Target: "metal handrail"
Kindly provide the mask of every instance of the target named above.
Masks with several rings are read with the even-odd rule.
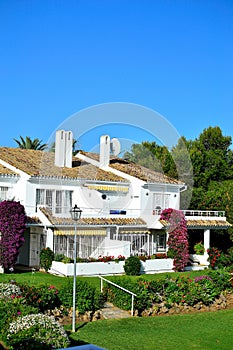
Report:
[[[134,296],[138,296],[136,294],[120,286],[113,282],[106,279],[101,276],[97,276],[101,279],[101,294],[103,291],[103,280],[107,282],[124,291],[130,294],[131,294],[132,297],[131,302],[131,316],[133,316],[134,312]]]

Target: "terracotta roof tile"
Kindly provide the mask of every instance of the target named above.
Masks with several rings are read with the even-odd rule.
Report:
[[[187,227],[190,228],[221,228],[226,229],[232,226],[230,223],[224,220],[201,220],[203,219],[196,220],[192,220],[188,219],[187,222]],[[165,227],[169,225],[169,223],[165,220],[160,220],[160,223]]]
[[[79,220],[79,225],[84,226],[88,226],[93,225],[98,226],[113,226],[117,225],[122,226],[142,226],[146,227],[146,223],[143,219],[139,218],[126,218],[118,217],[120,218],[112,217],[114,218],[106,217],[99,217],[101,218],[93,217],[84,217]],[[50,209],[43,207],[44,208],[39,208],[51,223],[53,225],[62,225],[66,226],[73,225],[76,223],[72,219],[68,217],[64,217],[62,218],[53,216],[53,215]]]
[[[46,152],[34,150],[30,150],[17,148],[0,147],[0,158],[9,164],[21,170],[31,176],[39,176],[69,178],[74,179],[79,178],[84,179],[104,181],[125,182],[128,181],[121,177],[100,169],[92,165],[78,160],[74,156],[73,161],[73,167],[71,168],[64,167],[62,168],[54,165],[54,152]],[[8,173],[12,173],[11,171],[5,170],[7,174]]]
[[[27,216],[27,224],[30,224],[28,225],[33,224],[41,224],[41,222],[39,218],[37,217],[31,217]]]
[[[11,170],[0,164],[0,175],[18,175],[13,171]]]
[[[161,173],[147,168],[140,165],[114,156],[110,156],[110,167],[123,172],[127,174],[135,177],[147,182],[169,183],[170,184],[184,184],[183,182],[176,180],[178,179],[171,178]],[[88,152],[81,151],[79,152],[90,158],[94,160],[99,161],[99,154]]]

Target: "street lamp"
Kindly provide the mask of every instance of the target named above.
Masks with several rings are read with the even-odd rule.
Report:
[[[75,205],[70,211],[71,216],[72,218],[75,222],[74,242],[74,267],[73,286],[73,303],[72,322],[72,332],[75,332],[75,328],[76,310],[76,266],[77,248],[77,221],[80,219],[82,211],[76,204]]]

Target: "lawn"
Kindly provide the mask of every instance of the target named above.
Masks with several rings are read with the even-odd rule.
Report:
[[[89,323],[83,323],[77,324],[77,333],[70,333],[70,325],[66,328],[70,336],[73,340],[73,345],[79,345],[87,343],[91,343],[109,350],[127,349],[132,350],[149,350],[160,349],[158,350],[183,349],[217,350],[233,349],[233,340],[232,336],[233,322],[233,310],[224,310],[222,311],[180,315],[174,316],[162,316],[143,318],[133,318],[114,320],[106,320]],[[36,272],[29,272],[5,274],[0,274],[0,282],[8,282],[14,280],[21,284],[27,284],[36,286],[43,285],[54,285],[59,289],[62,285],[66,284],[69,277],[61,277],[42,272],[34,271]],[[100,288],[100,279],[97,277],[77,277],[86,281],[96,288]],[[184,275],[193,278],[199,275],[204,275],[207,271],[198,271],[196,272],[174,273],[169,274],[173,277],[177,277],[177,275]],[[143,278],[149,280],[157,279],[169,275],[165,273],[166,274],[144,275],[137,277],[130,277],[133,279]],[[111,277],[106,278],[111,279]]]
[[[31,285],[37,286],[42,285],[54,285],[59,289],[62,285],[66,284],[68,279],[74,279],[71,277],[63,277],[52,275],[48,273],[36,271],[34,272],[26,272],[16,273],[0,274],[0,282],[9,282],[13,280],[21,284],[25,283]],[[146,274],[139,276],[127,276],[127,278],[137,279],[142,278],[150,281],[155,279],[159,279],[169,274],[173,277],[177,277],[178,275],[182,275],[189,276],[193,278],[197,276],[206,274],[207,269],[206,271],[196,271],[180,273],[170,273]],[[96,288],[100,288],[100,279],[97,277],[77,277],[77,279],[85,280],[86,281]],[[112,280],[110,276],[105,277],[110,280]],[[121,276],[121,278],[125,278],[125,276]]]
[[[204,350],[224,350],[233,349],[233,339],[232,335],[233,323],[233,310],[225,310],[223,311],[211,312],[181,315],[175,316],[165,316],[142,318],[134,318],[115,320],[106,320],[83,324],[80,324],[79,328],[75,334],[71,334],[71,338],[75,340],[76,344],[82,344],[91,343],[103,348],[110,350],[133,350],[153,350],[157,349],[162,350],[187,349]]]

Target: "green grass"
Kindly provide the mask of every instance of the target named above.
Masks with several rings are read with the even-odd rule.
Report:
[[[223,311],[211,312],[181,315],[175,316],[167,316],[140,318],[134,318],[115,320],[106,320],[83,324],[80,324],[79,328],[76,333],[69,335],[78,345],[91,343],[109,350],[157,350],[191,349],[200,350],[226,350],[233,349],[233,339],[232,335],[233,323],[233,310],[225,310]]]
[[[49,274],[50,273],[40,272],[37,271],[33,273],[31,272],[16,273],[6,274],[0,274],[0,283],[3,282],[9,282],[13,280],[21,284],[26,284],[35,286],[46,285],[53,285],[57,287],[58,289],[64,285],[66,284],[69,279],[73,280],[73,278],[71,277],[62,277]],[[97,277],[77,277],[77,279],[81,279],[86,281],[93,286],[99,289],[100,289],[100,279]]]
[[[173,316],[166,316],[142,318],[134,318],[115,320],[106,320],[77,325],[77,331],[75,334],[71,333],[70,336],[73,340],[73,345],[79,344],[92,343],[109,350],[127,349],[132,350],[157,350],[189,349],[202,350],[224,350],[233,349],[233,339],[232,335],[233,323],[233,310],[225,310],[223,311],[202,313]],[[6,274],[0,274],[0,282],[8,282],[14,280],[19,283],[37,286],[44,284],[49,285],[53,285],[58,288],[67,283],[68,279],[73,278],[55,276],[47,273],[35,271],[34,273],[30,272]],[[196,272],[174,273],[168,274],[173,277],[184,275],[193,278],[196,276],[206,274],[206,271],[194,271]],[[98,277],[77,277],[100,289],[100,281]],[[168,275],[166,274],[143,275],[136,277],[129,277],[133,279],[143,278],[149,280],[158,279]],[[111,277],[106,278],[111,280]],[[70,326],[66,328],[69,330]]]
[[[63,277],[52,275],[48,273],[36,271],[34,272],[25,272],[4,274],[0,274],[0,282],[9,282],[14,279],[18,283],[23,284],[25,283],[31,285],[38,286],[44,284],[49,285],[53,285],[59,288],[65,284],[66,284],[68,279],[74,279],[71,277]],[[168,273],[163,273],[159,274],[150,274],[138,276],[118,276],[121,278],[125,278],[138,279],[142,278],[149,281],[161,278],[168,275]],[[188,276],[192,278],[201,275],[206,274],[206,271],[192,271],[194,272],[174,273],[169,273],[170,276],[175,277],[183,275]],[[100,289],[100,279],[97,277],[78,277],[76,278],[86,281],[94,287]],[[106,278],[110,280],[115,277],[106,276]]]

